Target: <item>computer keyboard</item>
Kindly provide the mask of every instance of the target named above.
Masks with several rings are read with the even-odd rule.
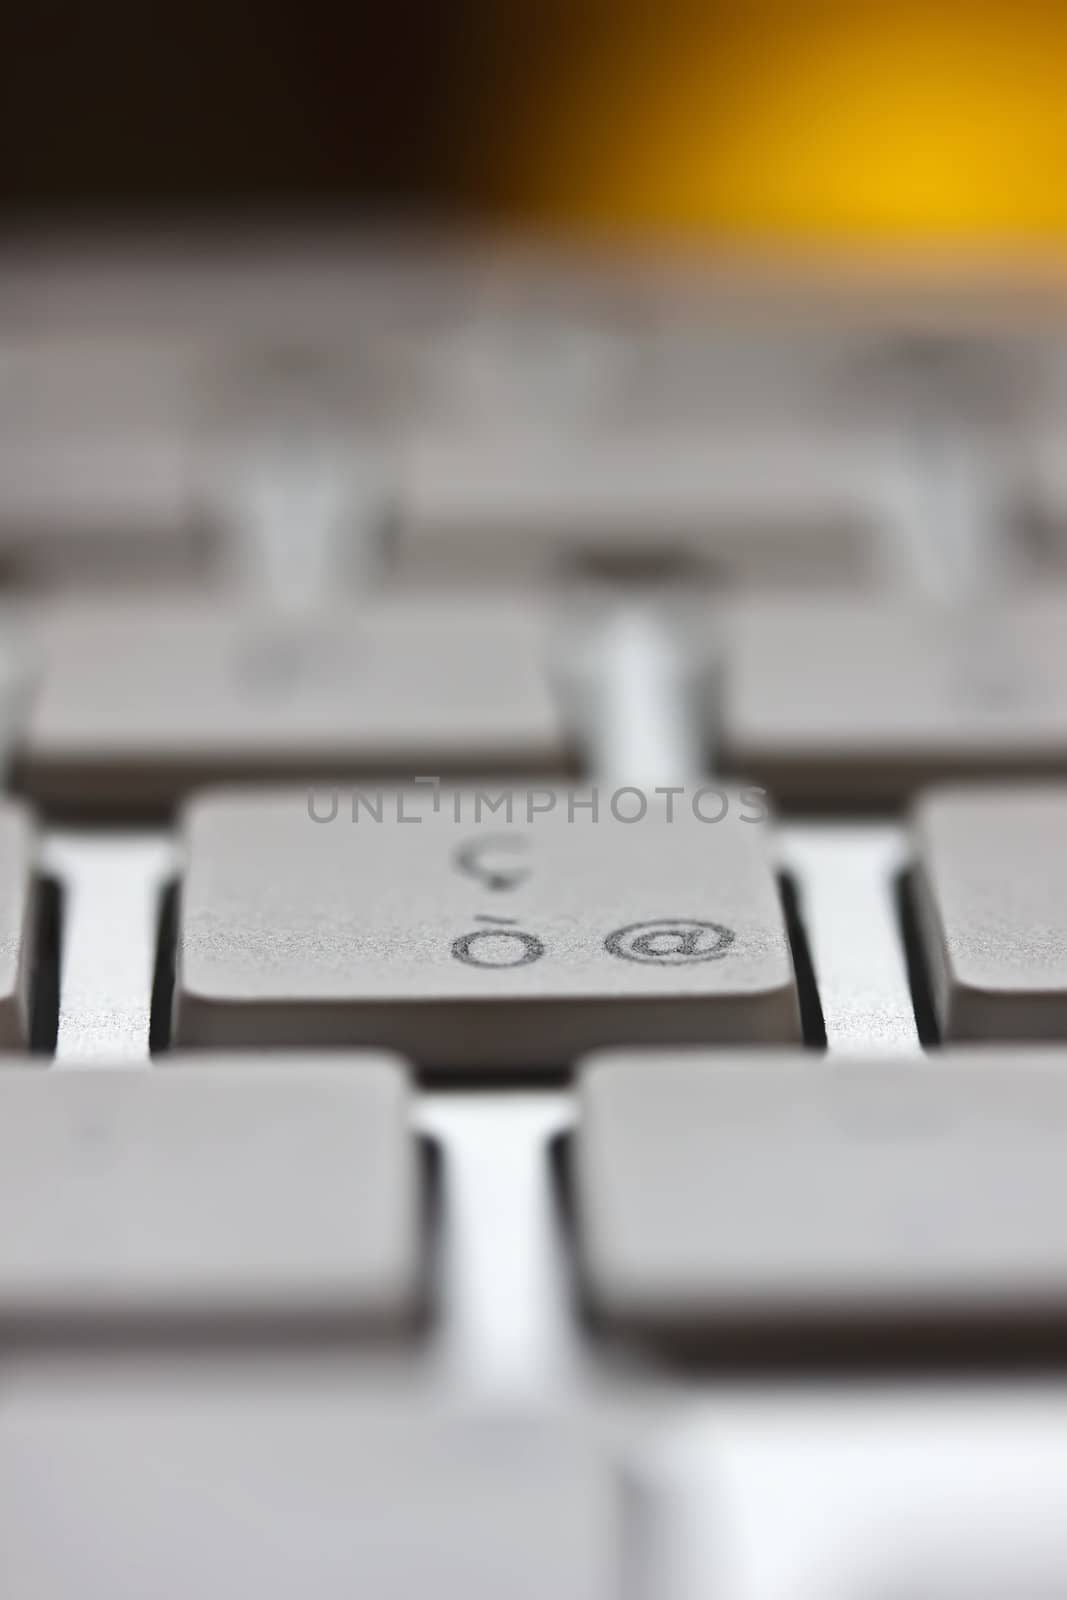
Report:
[[[559,1596],[563,1600],[1046,1600],[1067,1594],[1067,1295],[1062,1146],[1067,1142],[1067,595],[1056,539],[1055,475],[1043,466],[1060,422],[1067,343],[1056,297],[729,281],[710,269],[336,241],[293,251],[274,241],[249,252],[9,250],[0,263],[0,744],[9,790],[0,817],[0,1593],[22,1600],[129,1594]],[[982,409],[988,449],[973,477],[975,415],[923,400],[932,328],[1014,398]],[[982,502],[992,534],[963,573],[968,518],[941,534],[932,511]],[[939,445],[916,449],[917,416]]]

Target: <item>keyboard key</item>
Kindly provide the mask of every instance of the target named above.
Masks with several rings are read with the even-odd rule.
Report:
[[[611,1462],[579,1432],[530,1422],[393,1417],[321,1381],[308,1383],[299,1393],[280,1383],[162,1391],[64,1385],[59,1396],[8,1384],[0,1411],[0,1488],[5,1592],[22,1600],[107,1600],[136,1593],[160,1600],[226,1595],[284,1600],[309,1589],[318,1600],[502,1600],[620,1600],[633,1518],[624,1529],[621,1487]]]
[[[416,1308],[419,1279],[417,1147],[409,1126],[405,1074],[388,1058],[370,1057],[328,1066],[304,1059],[251,1067],[202,1058],[187,1070],[14,1071],[0,1075],[0,1209],[19,1223],[0,1236],[0,1326],[63,1329],[86,1322],[344,1322],[370,1327],[399,1324]]]
[[[781,803],[810,803],[844,809],[864,804],[897,804],[924,783],[944,778],[1067,773],[1067,602],[1046,597],[955,613],[933,607],[857,606],[831,600],[741,605],[730,623],[722,711],[722,756],[729,769],[765,784]]]
[[[951,1040],[1067,1039],[1067,784],[1041,786],[945,790],[923,796],[915,809],[915,902],[933,1001],[942,1035]]]
[[[879,505],[860,453],[807,440],[800,443],[763,435],[716,440],[705,432],[698,437],[613,434],[575,440],[533,435],[422,441],[412,446],[402,466],[393,548],[394,566],[403,577],[447,583],[523,582],[678,567],[727,583],[846,585],[876,580],[883,567],[886,512]]]
[[[800,1038],[798,999],[788,938],[769,852],[766,823],[754,823],[752,798],[704,793],[698,802],[707,821],[697,820],[691,796],[650,802],[644,821],[618,822],[608,809],[615,793],[601,795],[599,821],[567,802],[589,796],[497,788],[433,795],[427,790],[380,793],[380,822],[360,802],[354,822],[349,792],[314,795],[297,790],[211,795],[192,801],[187,814],[175,985],[175,1039],[180,1046],[375,1045],[396,1049],[425,1066],[464,1070],[557,1067],[596,1045],[624,1042],[792,1041]],[[634,815],[636,791],[620,791],[619,813]],[[475,821],[477,794],[502,804]],[[502,801],[511,794],[513,821],[508,824]]]
[[[92,431],[85,437],[45,443],[34,433],[0,442],[0,574],[6,586],[29,591],[142,589],[149,585],[202,584],[216,562],[215,540],[193,518],[188,483],[181,478],[185,464],[171,439],[141,437],[136,427]]]
[[[111,589],[203,579],[210,564],[211,542],[196,525],[194,448],[189,425],[189,388],[204,357],[180,341],[89,332],[83,313],[81,333],[61,332],[50,314],[37,329],[7,330],[0,353],[0,576],[19,589]]]
[[[581,1116],[574,1157],[580,1250],[586,1291],[594,1313],[613,1329],[706,1342],[782,1338],[827,1332],[866,1334],[1067,1323],[1067,1052],[933,1056],[924,1062],[688,1052],[602,1057],[581,1078]]]
[[[26,811],[16,803],[4,800],[0,805],[0,1049],[18,1049],[26,1046],[29,1040],[37,897],[34,883],[35,861],[35,843],[33,826]]]
[[[503,616],[489,605],[421,605],[415,601],[287,618],[228,607],[167,606],[55,610],[39,628],[44,673],[30,713],[20,766],[22,783],[40,802],[77,813],[164,810],[190,788],[211,780],[280,776],[560,771],[567,761],[563,728],[542,667],[542,623],[528,612]]]

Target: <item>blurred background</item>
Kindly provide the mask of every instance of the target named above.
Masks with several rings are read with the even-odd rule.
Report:
[[[1067,95],[1067,7],[1055,0],[667,0],[650,7],[631,0],[452,0],[448,5],[352,5],[340,10],[238,0],[159,10],[124,0],[81,6],[48,1],[14,8],[5,25],[0,182],[7,217],[172,216],[176,213],[354,212],[798,246],[959,243],[982,248],[1055,245],[1067,235]]]
[[[894,529],[892,564],[942,593],[969,567],[996,574],[1039,544],[1043,572],[1067,561],[1067,480],[1057,442],[1067,407],[1067,344],[1062,338],[1062,248],[1067,239],[1067,5],[1051,0],[735,0],[731,3],[457,0],[447,6],[351,6],[331,17],[318,8],[234,0],[167,10],[105,0],[98,4],[18,6],[6,32],[0,138],[0,573],[30,587],[190,569],[210,532],[222,559],[273,593],[328,586],[338,558],[310,554],[314,522],[410,576],[484,574],[487,550],[559,550],[705,546],[704,569],[747,582],[847,574],[839,548],[821,569],[800,536],[757,541],[753,525],[855,520]],[[866,543],[865,570],[884,574],[886,539]],[[996,559],[977,549],[996,523]]]

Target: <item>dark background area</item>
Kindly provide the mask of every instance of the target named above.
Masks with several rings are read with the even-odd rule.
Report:
[[[330,18],[304,6],[220,0],[209,9],[192,6],[16,0],[3,21],[0,76],[0,205],[6,215],[133,214],[310,208],[407,212],[477,207],[469,175],[490,170],[478,149],[492,134],[486,102],[498,96],[502,32],[520,36],[525,25],[492,2],[353,7]]]
[[[1063,0],[629,0],[361,0],[339,9],[299,0],[190,0],[158,7],[149,0],[13,0],[0,16],[0,224],[128,221],[261,218],[485,221],[528,229],[565,229],[750,242],[758,248],[956,244],[1011,251],[1067,242],[1066,6]]]

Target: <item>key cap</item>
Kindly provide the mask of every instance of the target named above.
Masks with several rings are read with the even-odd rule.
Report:
[[[915,904],[933,1001],[942,1035],[951,1040],[1064,1039],[1067,1035],[1067,785],[1043,785],[940,790],[922,797],[916,806],[914,828],[917,868],[914,877]]]
[[[157,332],[95,328],[83,302],[62,332],[63,317],[52,312],[21,318],[21,327],[6,334],[0,353],[0,575],[16,590],[112,591],[201,583],[216,563],[217,542],[198,516],[196,429],[190,426],[204,372],[217,357],[188,337],[168,337],[157,324]],[[129,284],[116,297],[128,307],[139,291]]]
[[[37,907],[34,879],[36,849],[33,826],[26,811],[16,802],[0,800],[0,1049],[10,1050],[24,1048],[29,1043],[36,912]]]
[[[409,1125],[405,1077],[399,1065],[380,1056],[327,1065],[301,1059],[250,1066],[203,1058],[184,1071],[106,1068],[90,1071],[10,1072],[0,1076],[0,1207],[18,1222],[0,1236],[0,1325],[59,1328],[98,1322],[346,1322],[369,1328],[400,1323],[415,1310],[419,1279],[418,1156]]]
[[[58,810],[92,813],[164,810],[192,786],[217,779],[379,773],[560,771],[567,759],[565,732],[543,671],[541,623],[534,617],[464,604],[433,606],[410,602],[286,618],[235,608],[172,606],[54,611],[41,626],[42,681],[31,710],[19,767],[21,782],[38,800]]]
[[[401,468],[393,548],[394,567],[405,578],[464,583],[548,581],[589,574],[684,568],[727,583],[848,584],[876,581],[882,565],[885,515],[857,453],[807,440],[801,445],[766,436],[716,440],[705,433],[696,438],[617,434],[571,440],[543,437],[424,440],[412,446]]]
[[[313,796],[320,822],[311,821],[307,791],[211,794],[193,801],[186,814],[173,1028],[179,1046],[375,1044],[397,1049],[427,1067],[469,1070],[556,1067],[602,1042],[793,1041],[801,1036],[796,985],[784,920],[758,800],[702,794],[703,823],[688,799],[652,801],[643,822],[616,822],[604,793],[598,822],[569,804],[566,792],[495,789],[443,792],[423,791],[380,794],[380,822],[360,800],[354,822],[350,793]],[[636,813],[635,791],[620,792],[619,814]],[[500,806],[476,820],[478,792]],[[511,824],[503,806],[513,796]]]
[[[5,435],[0,445],[0,568],[5,580],[20,589],[82,589],[91,586],[102,592],[139,585],[202,581],[213,563],[213,539],[195,523],[187,478],[188,465],[178,440],[146,432],[134,423],[87,429],[71,438],[42,440],[39,429],[26,428],[22,437]]]
[[[930,1056],[925,1062],[697,1053],[602,1056],[583,1073],[574,1165],[580,1254],[586,1294],[595,1314],[614,1330],[755,1348],[761,1339],[797,1340],[822,1332],[871,1336],[973,1326],[974,1331],[1067,1322],[1067,1052]]]
[[[353,1401],[350,1393],[305,1381],[296,1395],[284,1378],[268,1387],[138,1392],[100,1386],[63,1387],[61,1400],[35,1387],[26,1395],[8,1385],[0,1412],[0,1520],[6,1593],[21,1600],[107,1600],[136,1593],[161,1600],[228,1594],[266,1600],[289,1600],[310,1586],[317,1600],[503,1600],[619,1600],[624,1576],[622,1495],[612,1461],[580,1432],[548,1424],[400,1416]]]
[[[897,804],[921,784],[942,778],[1050,774],[1067,771],[1067,603],[1053,597],[1002,602],[995,610],[854,606],[831,600],[743,605],[729,622],[722,710],[722,758],[728,769],[765,783],[779,801],[846,808],[861,804]]]

